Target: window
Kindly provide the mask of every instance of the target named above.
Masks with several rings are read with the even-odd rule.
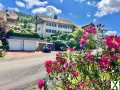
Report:
[[[56,24],[56,23],[46,22],[48,23],[46,25],[54,27],[58,26]]]
[[[46,29],[46,32],[49,33],[56,33],[57,31],[56,30]]]
[[[47,34],[48,33],[51,33],[51,30],[50,29],[46,29]]]
[[[69,29],[73,28],[71,27],[73,26],[69,25]]]
[[[38,26],[38,30],[41,30],[40,26],[39,28]]]
[[[61,28],[62,28],[62,24],[59,24],[58,27]]]
[[[49,22],[47,22],[46,25],[49,25]]]
[[[67,29],[68,27],[68,25],[64,25],[64,28]]]
[[[56,33],[56,30],[52,30],[52,33]]]
[[[51,26],[56,27],[56,24],[54,23],[51,24],[53,25]]]
[[[60,28],[64,28],[65,29],[69,28],[69,25],[63,24],[59,24],[58,27]]]
[[[63,25],[63,28],[66,29],[67,29],[67,25]]]
[[[48,21],[46,25],[51,26],[53,25],[49,22]]]

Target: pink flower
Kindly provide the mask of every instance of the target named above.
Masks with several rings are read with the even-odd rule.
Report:
[[[94,57],[91,53],[90,51],[86,53],[88,54],[85,55],[85,59],[88,61],[93,61]]]
[[[53,61],[51,60],[49,60],[45,62],[45,67],[51,67],[53,63]]]
[[[61,57],[56,57],[57,62],[63,65],[64,64],[68,61],[67,60]]]
[[[62,53],[61,52],[57,52],[56,55],[56,57],[62,57]]]
[[[94,26],[92,26],[84,30],[87,31],[85,32],[96,34],[97,32],[96,27]]]
[[[120,49],[120,36],[107,36],[105,39],[105,44],[106,44],[108,48],[112,49],[112,48],[116,49]]]
[[[112,57],[111,58],[114,60],[120,59],[120,54],[114,54],[110,56]]]
[[[87,40],[89,36],[89,33],[85,31],[84,30],[83,35],[82,37]]]
[[[69,63],[67,61],[63,66],[63,71],[67,71],[69,68]]]
[[[51,67],[47,67],[46,70],[49,75],[53,70]]]
[[[67,51],[68,51],[72,52],[76,50],[73,48],[68,48]]]
[[[110,58],[107,56],[105,56],[103,55],[99,62],[99,63],[101,70],[107,70],[109,68],[110,64]]]
[[[53,69],[52,68],[53,61],[50,60],[45,62],[45,67],[48,74],[50,74],[51,73]]]
[[[87,43],[87,40],[83,38],[81,38],[80,40],[80,44],[81,48],[83,46]]]
[[[80,82],[82,81],[78,82],[78,85],[80,89],[83,89],[89,86],[87,82]]]
[[[45,81],[43,80],[38,80],[38,88],[41,90],[45,85]]]
[[[73,71],[72,74],[73,77],[77,77],[81,75],[80,74],[78,71]]]
[[[75,90],[72,86],[68,86],[67,89],[68,90]]]

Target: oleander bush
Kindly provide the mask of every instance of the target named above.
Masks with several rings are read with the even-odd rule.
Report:
[[[120,36],[114,35],[109,35],[102,37],[100,41],[98,37],[98,30],[96,26],[93,27],[90,27],[84,30],[83,29],[82,35],[79,40],[80,46],[80,50],[76,52],[74,48],[70,48],[66,51],[68,52],[58,52],[56,55],[56,60],[49,60],[45,62],[45,67],[49,77],[44,80],[38,80],[38,86],[40,90],[111,90],[111,81],[116,81],[120,80]],[[101,46],[97,44],[101,43]]]

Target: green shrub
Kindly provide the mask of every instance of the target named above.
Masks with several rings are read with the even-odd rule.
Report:
[[[36,33],[19,33],[12,31],[11,31],[8,33],[10,37],[11,36],[22,37],[33,38],[40,38],[40,36]]]
[[[6,53],[6,51],[2,49],[0,49],[0,57],[4,57]]]
[[[4,50],[9,50],[9,48],[8,41],[5,39],[1,40],[2,42],[2,46],[0,47]]]

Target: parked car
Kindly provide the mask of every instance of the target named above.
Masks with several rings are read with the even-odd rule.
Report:
[[[46,53],[50,53],[51,52],[51,48],[47,45],[43,46],[43,47],[42,51]]]

